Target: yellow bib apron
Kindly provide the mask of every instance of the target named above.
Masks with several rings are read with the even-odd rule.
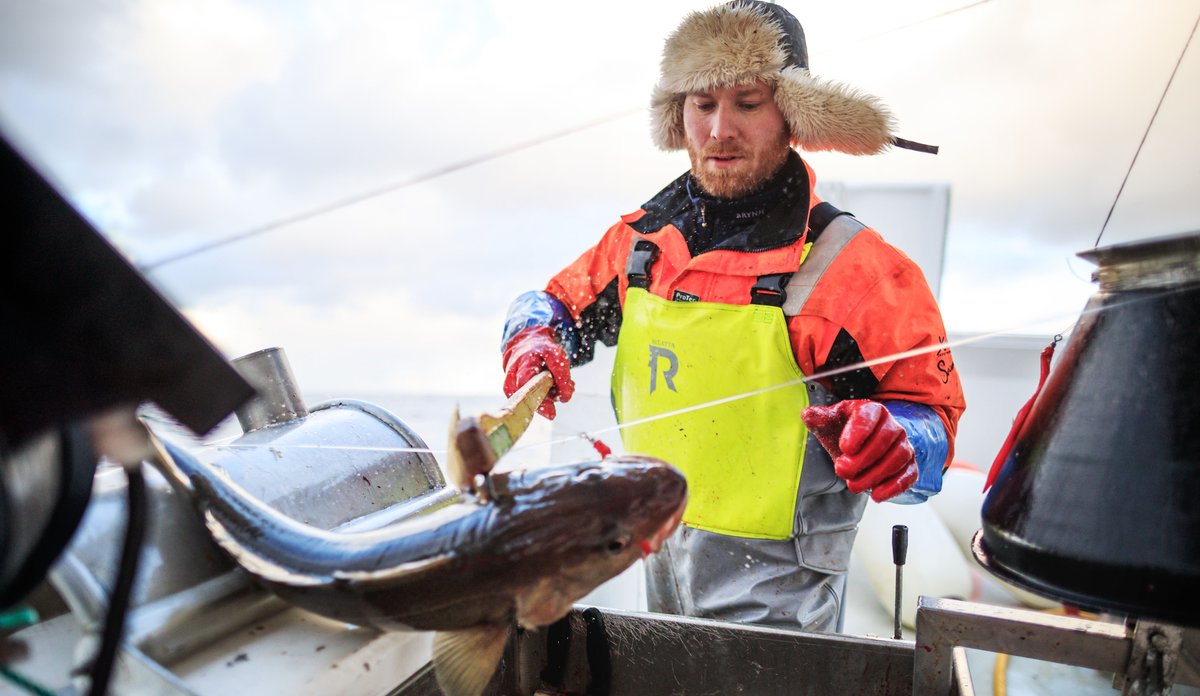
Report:
[[[612,379],[613,399],[626,451],[658,457],[680,468],[688,478],[689,500],[682,522],[689,527],[734,536],[765,539],[787,539],[795,534],[795,509],[807,435],[799,414],[808,404],[808,395],[790,346],[785,315],[775,306],[668,301],[633,286],[627,292]],[[722,403],[720,399],[766,390]],[[720,403],[690,410],[686,409],[716,401]]]

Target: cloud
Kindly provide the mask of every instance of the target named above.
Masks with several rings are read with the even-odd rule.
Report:
[[[414,300],[405,288],[396,286],[357,296],[354,302],[344,302],[333,311],[272,293],[258,293],[185,311],[185,315],[230,359],[268,347],[283,346],[300,384],[308,390],[330,394],[393,391],[438,394],[500,393],[499,328],[504,317],[497,310],[479,319],[444,313]]]
[[[77,4],[51,1],[0,4],[0,127],[32,155],[99,228],[142,263],[360,197],[361,201],[156,269],[150,277],[206,329],[243,353],[279,341],[323,384],[415,389],[443,369],[457,389],[491,383],[499,321],[511,296],[543,283],[596,239],[621,213],[632,211],[686,167],[686,157],[652,149],[645,113],[636,113],[411,186],[400,185],[418,176],[644,105],[657,75],[660,45],[693,2],[531,5],[517,0],[460,4],[369,2],[167,3],[133,0]],[[905,137],[942,145],[937,157],[898,151],[870,159],[823,153],[810,157],[821,180],[947,182],[953,187],[941,297],[950,330],[1003,329],[1044,315],[1076,312],[1091,287],[1073,254],[1094,243],[1193,22],[1195,8],[1187,1],[1039,4],[987,3],[969,7],[951,0],[916,3],[857,2],[793,8],[806,27],[815,73],[876,93],[894,109]],[[1197,116],[1200,111],[1200,53],[1192,48],[1180,69],[1105,232],[1104,244],[1200,228]]]

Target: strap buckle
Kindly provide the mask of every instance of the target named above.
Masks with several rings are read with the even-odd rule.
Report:
[[[654,243],[643,239],[639,239],[634,242],[627,261],[626,271],[629,287],[648,289],[650,279],[649,270],[659,256],[660,250]]]
[[[782,307],[787,298],[786,287],[793,273],[781,273],[760,276],[756,281],[750,292],[751,298],[751,304]]]

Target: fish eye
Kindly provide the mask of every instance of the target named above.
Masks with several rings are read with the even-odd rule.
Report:
[[[618,537],[617,537],[610,540],[607,545],[607,550],[611,553],[615,554],[620,552],[626,548],[630,542],[630,537],[623,535]]]

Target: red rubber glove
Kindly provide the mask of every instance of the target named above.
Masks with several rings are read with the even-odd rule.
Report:
[[[854,493],[870,490],[872,499],[880,503],[909,489],[917,480],[919,473],[913,449],[903,428],[881,403],[868,400],[846,400],[830,406],[814,406],[806,408],[801,414],[802,420],[833,458],[836,475],[846,480],[849,490]]]
[[[504,394],[510,396],[541,371],[548,370],[552,375],[555,385],[537,409],[538,413],[549,419],[555,419],[556,409],[553,401],[566,402],[573,396],[574,384],[570,374],[570,362],[564,350],[554,338],[552,330],[547,325],[523,328],[510,339],[503,352],[502,365],[505,372]]]

